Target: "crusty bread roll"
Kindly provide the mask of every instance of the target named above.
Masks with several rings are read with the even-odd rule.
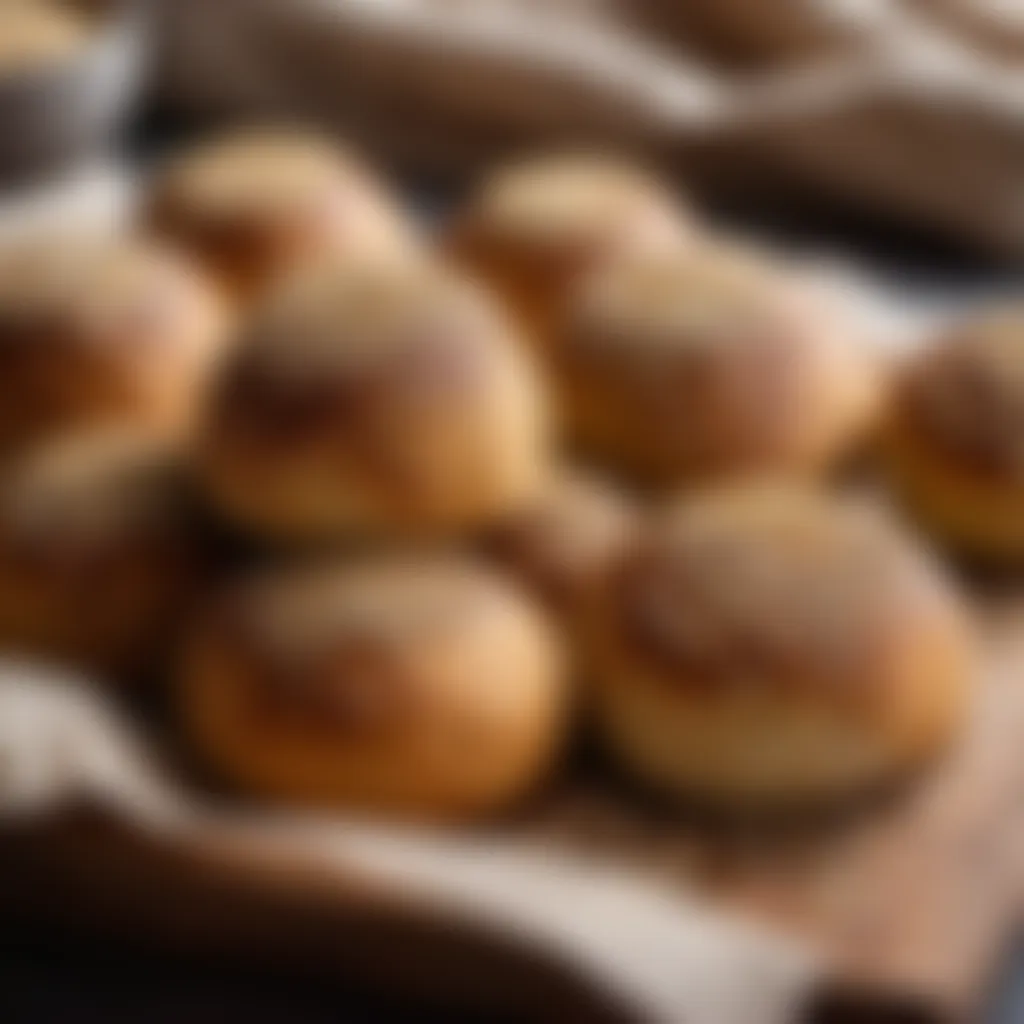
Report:
[[[872,359],[847,336],[847,327],[813,287],[758,257],[733,248],[708,247],[699,252],[620,261],[584,284],[572,299],[560,340],[551,350],[551,362],[569,431],[581,446],[628,473],[658,484],[685,484],[740,475],[810,475],[829,467],[861,440],[878,407],[879,379]]]
[[[483,548],[486,554],[521,583],[564,622],[572,624],[603,568],[629,541],[637,525],[636,509],[622,491],[592,475],[576,471],[567,470],[554,475],[536,499],[523,509],[494,524],[483,536]]]
[[[0,0],[0,77],[50,66],[74,55],[88,43],[92,36],[90,20],[79,10],[68,4],[57,3],[52,0]]]
[[[0,253],[0,458],[16,457],[30,447],[84,430],[122,426],[162,436],[182,436],[193,428],[211,379],[227,347],[230,323],[214,289],[189,265],[160,248],[130,240],[79,236],[70,238],[48,236],[14,244]]]
[[[922,524],[962,553],[989,561],[1024,559],[1024,305],[993,308],[953,327],[911,359],[898,384],[885,431],[883,448],[892,480]]]
[[[688,212],[661,184],[638,168],[607,158],[577,154],[561,154],[524,161],[500,169],[487,179],[455,221],[447,241],[448,252],[500,294],[532,339],[544,348],[554,330],[567,295],[575,283],[609,261],[631,254],[686,247],[694,232]]]
[[[498,811],[525,794],[543,775],[562,739],[564,699],[560,652],[541,615],[496,576],[466,563],[422,557],[337,567],[296,568],[235,585],[213,603],[187,646],[181,690],[183,717],[200,752],[223,776],[253,793],[302,804],[342,807],[376,815],[452,820]]]
[[[390,198],[355,157],[320,138],[293,130],[251,127],[210,142],[173,159],[153,184],[146,217],[150,226],[196,255],[237,299],[246,303],[257,300],[307,263],[326,258],[383,256],[416,248],[415,232]]]
[[[78,668],[100,670],[120,679],[155,666],[199,585],[203,560],[177,460],[167,447],[131,433],[92,435],[42,450],[6,471],[0,484],[0,650],[57,659]]]
[[[964,610],[931,563],[875,511],[782,485],[735,485],[680,502],[612,566],[587,613],[586,630],[597,715],[608,742],[631,771],[669,794],[696,798],[732,810],[778,810],[840,802],[897,778],[942,749],[962,724],[970,693],[972,644]]]
[[[418,263],[380,265],[343,263],[319,269],[283,290],[258,318],[223,378],[202,446],[202,471],[210,496],[226,517],[254,532],[285,540],[317,540],[347,534],[434,534],[479,526],[530,501],[546,475],[546,420],[543,398],[528,356],[488,299],[467,283]]]

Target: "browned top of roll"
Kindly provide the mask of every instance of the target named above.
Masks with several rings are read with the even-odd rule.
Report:
[[[308,249],[338,251],[348,243],[358,246],[358,253],[399,251],[412,247],[413,232],[365,166],[353,154],[323,138],[293,129],[268,126],[246,128],[206,143],[175,158],[155,177],[146,212],[151,226],[223,265],[216,269],[238,275],[261,277],[277,264],[291,261]]]
[[[408,728],[442,710],[465,684],[482,693],[478,680],[488,675],[488,659],[504,647],[510,622],[518,629],[524,616],[530,629],[540,627],[528,607],[513,599],[493,576],[456,561],[396,559],[390,562],[342,569],[297,570],[290,576],[247,581],[221,594],[196,642],[199,646],[210,644],[249,681],[253,709],[301,727],[356,739]],[[499,685],[486,701],[499,707],[505,698]]]
[[[638,670],[690,693],[719,696],[747,688],[872,711],[889,699],[887,671],[906,642],[919,647],[934,630],[959,623],[953,603],[928,562],[873,510],[838,503],[808,491],[769,487],[728,489],[678,504],[619,561],[609,579],[608,600],[617,606],[625,648],[637,660]]]
[[[355,266],[343,261],[325,265],[294,280],[265,305],[250,335],[247,353],[249,362],[263,366],[285,379],[308,376],[339,375],[387,361],[411,347],[430,347],[439,353],[447,345],[492,338],[501,323],[483,294],[465,280],[417,261],[379,260]]]
[[[0,252],[0,360],[3,366],[0,411],[0,447],[9,452],[83,424],[117,420],[180,431],[189,427],[209,377],[225,351],[229,324],[225,310],[205,279],[177,256],[157,246],[124,238],[47,236]]]
[[[645,423],[655,440],[695,470],[731,465],[737,457],[755,461],[791,444],[829,402],[820,392],[822,369],[835,354],[833,326],[822,320],[822,310],[800,283],[755,258],[728,252],[709,252],[624,261],[593,278],[576,294],[563,343],[555,352],[570,391],[577,387],[583,395],[593,387],[614,403],[620,421]]]
[[[203,278],[186,262],[161,247],[141,241],[84,234],[70,237],[49,236],[14,245],[0,253],[0,345],[6,354],[15,345],[62,344],[95,352],[133,345],[146,355],[162,344],[184,344],[196,333],[181,326],[190,324],[197,312],[197,294],[210,301]]]
[[[455,233],[468,245],[504,249],[509,256],[533,261],[538,275],[550,270],[566,273],[606,256],[609,249],[659,249],[674,246],[690,235],[687,215],[668,190],[643,169],[611,158],[582,154],[559,154],[520,162],[499,170],[486,181],[460,219]]]
[[[912,362],[903,381],[904,400],[900,408],[904,421],[924,438],[960,460],[964,467],[992,477],[1019,481],[1024,479],[1024,306],[1006,306],[957,325]]]
[[[294,130],[267,128],[246,129],[209,142],[174,159],[166,168],[160,187],[168,195],[180,196],[198,214],[213,218],[244,214],[272,217],[290,215],[334,188],[346,174],[361,179],[365,171],[352,155],[322,138]]]
[[[68,5],[45,0],[5,0],[0,6],[0,77],[6,74],[50,65],[72,55],[89,41],[91,27],[90,20],[83,12]]]
[[[275,297],[254,324],[222,386],[212,428],[218,441],[255,450],[287,451],[290,446],[321,447],[343,432],[347,451],[361,450],[370,469],[388,475],[388,466],[377,464],[397,448],[391,441],[399,430],[414,429],[423,411],[435,432],[448,420],[454,428],[466,422],[459,410],[489,402],[497,388],[519,378],[522,355],[511,339],[506,324],[480,292],[459,279],[418,264],[401,265],[327,266],[298,280]],[[424,441],[412,433],[411,442]]]

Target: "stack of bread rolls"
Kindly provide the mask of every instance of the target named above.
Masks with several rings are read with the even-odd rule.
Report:
[[[1014,417],[1024,408],[1023,324],[1006,315],[965,327],[904,372],[878,365],[844,316],[791,267],[715,236],[656,175],[625,162],[583,153],[530,159],[496,171],[430,240],[364,163],[325,139],[266,127],[199,144],[156,171],[132,238],[47,238],[0,253],[0,650],[72,662],[121,685],[158,680],[174,689],[186,738],[216,778],[264,799],[421,820],[466,820],[514,808],[557,770],[574,729],[589,721],[620,768],[669,796],[740,810],[835,803],[908,774],[946,749],[965,719],[973,682],[971,626],[952,584],[903,525],[843,494],[837,479],[851,459],[878,446],[922,521],[963,546],[1012,556],[1024,550],[1024,486]]]

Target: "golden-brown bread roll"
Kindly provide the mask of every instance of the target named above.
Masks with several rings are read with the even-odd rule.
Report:
[[[282,129],[263,128],[242,130],[174,158],[154,183],[146,216],[151,228],[195,254],[239,301],[255,301],[308,262],[345,256],[363,259],[413,251],[416,245],[413,229],[369,173],[353,156],[318,137]]]
[[[5,473],[0,488],[0,650],[53,658],[78,667],[126,675],[154,666],[164,641],[169,641],[201,578],[202,557],[176,459],[166,446],[138,436],[119,433],[90,436],[38,451]]]
[[[37,239],[12,244],[0,256],[0,459],[19,455],[30,447],[84,430],[123,426],[163,436],[180,436],[192,429],[212,378],[227,346],[230,323],[213,287],[189,265],[163,249],[131,240],[86,237]]]
[[[796,277],[742,251],[707,247],[703,252],[620,261],[588,280],[572,299],[561,338],[551,351],[551,362],[568,431],[581,446],[624,471],[651,482],[684,484],[740,475],[809,475],[826,469],[862,439],[878,407],[879,379],[872,359],[847,336],[847,326],[818,293]]]
[[[72,56],[88,43],[92,34],[90,21],[83,12],[69,5],[45,0],[1,0],[0,5],[0,77],[51,65]]]
[[[545,347],[558,319],[565,299],[573,284],[610,260],[632,254],[687,246],[694,232],[688,215],[670,192],[639,168],[605,158],[570,153],[528,160],[498,170],[483,185],[455,221],[446,245],[450,254],[499,293],[532,338]]]
[[[525,794],[547,770],[563,736],[564,698],[560,650],[541,615],[496,576],[470,564],[427,558],[293,569],[230,587],[210,609],[187,646],[181,690],[183,717],[200,753],[227,779],[260,795],[306,804],[343,807],[377,815],[450,820],[498,811]]]
[[[635,774],[671,794],[694,797],[732,809],[771,810],[837,802],[896,779],[942,749],[962,724],[971,688],[971,639],[963,609],[930,561],[876,512],[784,486],[746,485],[714,491],[678,504],[612,566],[587,613],[586,628],[597,716],[610,745]]]
[[[325,539],[347,533],[429,534],[480,526],[532,499],[546,472],[546,420],[543,397],[528,357],[497,310],[473,286],[421,264],[357,265],[347,263],[321,268],[284,289],[258,318],[223,378],[202,446],[202,473],[212,500],[229,519],[252,531],[284,540]]]
[[[636,526],[636,514],[631,502],[619,489],[593,476],[573,470],[555,474],[536,499],[523,509],[495,524],[483,536],[483,548],[488,556],[522,583],[551,611],[565,621],[573,622],[595,581],[608,562],[629,540]]]
[[[910,361],[899,381],[884,434],[883,449],[893,482],[920,521],[941,538],[965,554],[987,560],[1020,560],[1024,555],[1024,305],[999,307],[950,328]]]

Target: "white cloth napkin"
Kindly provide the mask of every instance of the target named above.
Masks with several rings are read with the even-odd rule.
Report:
[[[290,865],[295,875],[312,869],[320,880],[336,878],[339,900],[360,879],[435,906],[439,921],[451,914],[527,943],[537,953],[573,967],[591,988],[637,1019],[659,1024],[783,1024],[793,1021],[818,980],[819,966],[808,950],[712,911],[695,898],[623,875],[610,867],[529,845],[312,819],[216,813],[181,790],[153,766],[139,737],[101,694],[82,683],[30,664],[0,664],[0,821],[8,826],[58,815],[66,805],[86,799],[105,808],[127,830],[145,833],[151,845],[200,850],[225,845]]]
[[[133,210],[136,188],[135,174],[126,166],[113,162],[89,164],[72,168],[57,178],[41,182],[31,187],[0,194],[0,245],[16,243],[19,239],[54,232],[65,233],[72,232],[100,233],[119,230],[129,219]]]

